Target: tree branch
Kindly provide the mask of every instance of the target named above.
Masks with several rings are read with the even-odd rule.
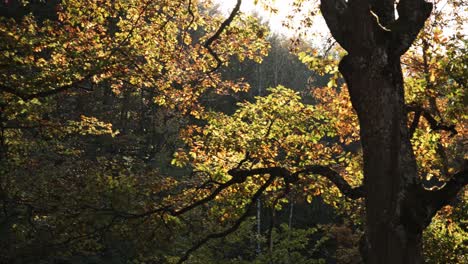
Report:
[[[214,191],[204,198],[194,202],[191,204],[178,210],[174,210],[168,206],[164,206],[159,208],[138,214],[125,212],[119,212],[108,208],[94,209],[114,213],[123,218],[134,218],[147,217],[157,213],[167,213],[173,216],[179,216],[214,199],[222,191],[232,185],[245,182],[248,177],[255,175],[269,174],[272,178],[283,177],[286,184],[286,190],[288,190],[289,184],[296,182],[300,173],[318,174],[331,180],[344,195],[352,199],[357,199],[365,196],[363,187],[352,187],[335,171],[327,167],[318,165],[313,166],[309,166],[302,170],[297,171],[293,173],[286,169],[281,167],[257,168],[253,169],[243,170],[236,168],[229,170],[228,174],[232,176],[232,179],[218,186]]]
[[[404,54],[410,47],[412,45],[418,34],[423,27],[426,20],[429,16],[432,10],[433,6],[431,3],[426,2],[423,0],[400,0],[397,6],[397,9],[399,17],[398,19],[392,27],[392,32],[393,36],[392,43],[392,50],[399,56]]]
[[[10,87],[0,84],[0,91],[1,91],[12,94],[19,97],[20,98],[24,101],[29,101],[35,98],[42,98],[50,96],[61,93],[68,90],[76,87],[84,82],[90,78],[96,73],[94,72],[93,72],[75,81],[70,84],[61,86],[54,89],[39,92],[30,94],[28,94]]]
[[[253,206],[257,200],[260,196],[265,190],[273,181],[276,177],[274,175],[270,175],[266,182],[259,188],[251,198],[249,203],[246,207],[245,211],[235,222],[231,227],[221,232],[208,235],[202,239],[185,252],[181,258],[179,259],[178,264],[180,264],[186,261],[194,251],[195,251],[212,239],[221,238],[226,236],[237,230],[240,226],[248,217]]]
[[[453,177],[447,182],[443,188],[434,191],[430,190],[425,190],[425,194],[430,204],[433,213],[435,213],[439,210],[444,206],[452,203],[455,199],[457,195],[468,183],[468,170],[466,164],[468,161],[465,159],[465,169],[464,169],[453,175]]]
[[[276,177],[279,176],[288,176],[292,174],[288,171],[288,170],[281,167],[269,167],[267,168],[257,168],[248,170],[244,170],[234,169],[228,171],[229,175],[233,176],[232,180],[238,178],[242,178],[254,175],[267,174],[269,174]]]
[[[262,168],[254,169],[246,171],[241,171],[237,169],[228,170],[228,174],[232,176],[230,180],[218,186],[211,194],[206,197],[191,204],[177,211],[170,213],[175,216],[181,215],[203,204],[212,200],[222,191],[232,185],[239,183],[243,183],[249,176],[265,174],[269,174],[274,177],[290,175],[287,170],[279,167],[275,167],[271,168]]]
[[[229,26],[239,11],[240,10],[241,0],[237,0],[236,6],[234,8],[231,12],[229,16],[220,26],[213,36],[212,36],[204,42],[204,46],[215,59],[217,61],[217,65],[210,71],[213,72],[219,68],[222,64],[223,62],[219,57],[217,53],[213,50],[211,46],[215,40],[217,40],[225,29],[225,28]]]
[[[344,33],[342,19],[343,21],[343,16],[347,8],[347,3],[343,0],[321,0],[320,9],[328,27],[332,35],[335,39],[341,46],[347,50],[346,38]]]
[[[303,170],[299,170],[293,173],[282,167],[260,168],[249,170],[230,170],[229,174],[236,177],[245,177],[258,174],[269,174],[273,176],[282,176],[287,184],[296,182],[298,179],[298,175],[303,173],[310,174],[317,174],[322,176],[330,180],[343,194],[349,198],[354,199],[361,198],[365,196],[364,190],[362,186],[358,187],[351,187],[347,181],[338,173],[328,167],[319,165],[312,165],[310,166],[306,166]]]
[[[434,117],[430,114],[430,112],[422,107],[414,105],[410,105],[406,107],[408,113],[409,112],[415,112],[415,118],[410,128],[410,134],[411,138],[414,133],[414,131],[419,123],[419,120],[421,115],[426,119],[429,124],[431,129],[434,130],[442,130],[451,132],[451,136],[453,136],[457,134],[458,133],[455,128],[455,125],[446,125],[442,123],[437,122]]]
[[[246,173],[242,173],[245,171],[240,171],[237,169],[232,169],[227,172],[233,177],[225,183],[219,185],[216,189],[207,196],[206,197],[194,202],[191,204],[178,210],[174,210],[167,206],[161,207],[156,209],[141,213],[136,213],[116,212],[120,217],[127,218],[137,218],[150,216],[156,213],[168,213],[173,216],[178,216],[183,214],[191,210],[212,200],[222,191],[232,185],[239,183],[243,183],[247,178],[247,177],[259,174],[265,174],[270,173],[270,168],[264,169],[255,169],[251,170]],[[273,173],[272,171],[271,175],[276,177],[280,175],[280,168],[272,168]],[[108,210],[110,209],[100,209],[103,210]]]
[[[410,127],[409,130],[409,138],[411,139],[413,136],[415,131],[418,126],[420,119],[421,115],[421,111],[415,111],[414,117]]]
[[[363,186],[355,187],[350,186],[348,182],[337,172],[333,170],[328,167],[319,165],[311,165],[313,166],[308,166],[303,170],[299,173],[317,174],[322,176],[328,179],[346,196],[351,199],[357,199],[365,197],[365,194]]]
[[[320,9],[333,37],[351,56],[367,56],[372,53],[375,49],[383,44],[382,39],[386,39],[389,36],[387,30],[380,25],[377,17],[371,12],[370,5],[370,0],[354,0],[350,1],[340,0],[321,0],[321,4]]]

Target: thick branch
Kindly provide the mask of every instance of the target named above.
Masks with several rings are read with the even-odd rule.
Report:
[[[180,264],[186,261],[194,251],[195,251],[212,239],[221,238],[226,236],[232,233],[238,229],[242,223],[242,222],[246,220],[249,215],[252,208],[255,203],[260,196],[265,190],[273,181],[276,178],[272,174],[268,179],[255,193],[251,198],[249,203],[246,207],[245,211],[236,221],[231,227],[221,232],[208,235],[202,239],[185,252],[178,262]]]
[[[347,181],[337,172],[325,166],[315,165],[311,165],[313,166],[308,166],[302,171],[299,173],[317,174],[322,176],[330,180],[343,194],[349,198],[354,199],[363,198],[365,195],[363,186],[355,187],[351,187]]]
[[[247,171],[240,171],[236,169],[230,170],[227,172],[233,177],[228,181],[218,186],[211,194],[206,197],[191,204],[179,210],[171,213],[174,216],[181,215],[191,210],[212,200],[222,191],[232,185],[239,183],[243,183],[249,176],[265,174],[269,174],[274,177],[283,176],[287,174],[289,175],[288,171],[282,168],[275,167],[273,168],[262,168],[254,169]]]
[[[347,49],[346,38],[344,33],[342,20],[347,7],[347,3],[343,0],[321,0],[320,9],[328,27],[332,35],[335,39],[343,48]]]
[[[250,170],[232,170],[228,173],[233,176],[238,177],[244,176],[245,177],[258,174],[269,174],[273,176],[280,176],[284,177],[287,184],[292,183],[298,180],[298,175],[303,173],[310,174],[317,174],[322,176],[328,179],[346,196],[352,199],[356,199],[364,197],[364,190],[362,186],[358,187],[351,187],[345,179],[335,171],[325,166],[315,165],[310,166],[306,166],[303,170],[299,170],[294,173],[292,173],[286,169],[281,167],[261,168],[254,169]]]
[[[432,10],[433,5],[423,0],[401,0],[398,4],[397,9],[399,17],[392,29],[393,34],[392,49],[397,56],[403,55],[410,47],[412,45],[418,34],[423,27],[426,20],[429,16]]]
[[[458,133],[455,128],[455,125],[448,125],[441,123],[437,122],[434,117],[430,114],[430,112],[422,107],[413,105],[409,105],[411,106],[407,106],[407,111],[410,112],[415,112],[415,118],[410,128],[410,135],[412,136],[419,122],[420,117],[421,115],[426,119],[429,124],[431,129],[434,130],[442,130],[451,132],[451,136],[453,136],[457,134]]]
[[[427,196],[433,211],[435,214],[439,210],[444,206],[452,203],[455,199],[457,195],[468,183],[468,169],[465,169],[453,175],[453,177],[447,182],[443,188],[434,191],[428,190],[425,191],[426,196]],[[467,163],[466,159],[464,163]]]
[[[281,167],[270,167],[268,168],[259,168],[247,170],[241,170],[237,169],[229,170],[228,173],[233,177],[232,181],[233,180],[237,178],[242,178],[255,175],[265,174],[269,174],[276,177],[281,176],[288,176],[291,174],[288,170]]]
[[[321,4],[320,9],[333,37],[350,55],[367,56],[371,54],[378,47],[385,43],[381,40],[388,38],[387,30],[383,28],[379,25],[378,20],[371,11],[369,0],[355,0],[351,1],[337,0],[321,0]]]

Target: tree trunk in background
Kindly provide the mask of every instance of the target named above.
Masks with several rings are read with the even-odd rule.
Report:
[[[290,240],[290,235],[292,231],[292,226],[293,214],[294,202],[292,201],[290,201],[290,207],[288,221],[288,243]],[[288,257],[287,262],[288,264],[291,263],[291,253],[288,248]]]
[[[261,246],[260,242],[261,232],[261,198],[257,199],[257,232],[256,247],[256,251],[257,255],[261,254]]]
[[[290,209],[289,213],[288,226],[289,229],[293,229],[292,228],[293,212],[294,202],[291,201],[290,204]]]

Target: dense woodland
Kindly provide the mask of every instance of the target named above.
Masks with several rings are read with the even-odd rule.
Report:
[[[225,263],[306,264],[468,263],[467,93],[468,69],[466,1],[382,0],[292,0],[293,13],[285,25],[299,34],[294,40],[272,32],[260,16],[240,12],[241,0],[233,1],[231,12],[225,16],[210,0],[48,0],[0,1],[0,263]],[[312,33],[314,16],[323,16],[331,34],[327,42]],[[264,0],[256,4],[273,14],[277,12],[274,2]]]

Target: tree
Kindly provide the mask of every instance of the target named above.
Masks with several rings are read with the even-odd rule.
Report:
[[[339,68],[347,84],[336,90],[329,89],[340,84],[335,74],[325,88],[313,90],[317,105],[305,105],[298,94],[281,86],[270,90],[270,94],[251,103],[242,103],[232,116],[205,110],[199,99],[210,90],[220,93],[247,88],[245,82],[224,80],[219,70],[235,56],[260,61],[266,50],[264,29],[254,19],[239,13],[240,0],[226,19],[203,11],[203,1],[93,1],[50,2],[45,9],[54,9],[56,15],[44,16],[39,2],[31,7],[32,14],[18,13],[10,18],[0,17],[0,65],[0,129],[0,197],[3,207],[0,213],[2,225],[1,254],[4,262],[71,261],[75,258],[107,258],[117,251],[124,261],[183,262],[196,250],[209,241],[233,233],[247,219],[259,198],[270,208],[280,208],[294,192],[303,194],[308,201],[318,194],[331,205],[360,213],[360,202],[365,201],[365,235],[362,240],[362,254],[368,263],[422,263],[422,232],[442,206],[453,202],[467,181],[466,171],[453,172],[457,167],[451,156],[433,165],[415,155],[435,146],[447,144],[449,135],[431,136],[430,144],[422,140],[422,128],[456,133],[461,91],[466,84],[463,51],[456,45],[446,50],[456,65],[433,63],[428,54],[444,57],[423,43],[423,74],[408,66],[407,76],[438,89],[443,81],[456,83],[455,89],[446,89],[444,100],[438,102],[433,88],[421,101],[406,101],[400,57],[409,49],[430,13],[431,5],[421,0],[402,0],[397,3],[399,18],[395,18],[394,1],[371,2],[364,0],[322,0],[321,10],[333,36],[348,54],[336,65],[333,57],[326,57],[323,73],[334,74]],[[155,159],[163,159],[176,145],[180,146],[172,163],[176,165],[187,165],[189,173],[181,177],[174,170],[162,175],[162,166],[154,166]],[[422,172],[439,173],[445,181],[442,188],[425,189]],[[436,112],[437,104],[451,102],[448,116]],[[162,134],[180,132],[186,147]],[[14,8],[21,8],[17,1],[4,1],[3,7],[15,3]],[[355,143],[359,137],[363,154]],[[348,98],[357,114],[353,116]],[[314,59],[311,64],[324,65]],[[408,123],[408,112],[414,119]],[[298,9],[305,1],[298,0]],[[351,200],[339,199],[342,194]]]
[[[416,150],[410,142],[422,116],[426,119],[428,128],[437,131],[447,131],[455,135],[455,126],[446,124],[429,109],[408,104],[405,98],[405,88],[400,58],[411,47],[432,11],[432,4],[421,0],[382,1],[352,0],[348,1],[332,0],[321,0],[320,9],[333,37],[347,53],[339,64],[339,70],[344,77],[352,105],[358,116],[363,157],[363,186],[352,187],[336,170],[322,164],[327,162],[319,157],[303,162],[292,158],[318,154],[308,144],[315,143],[300,138],[309,132],[306,128],[296,127],[296,114],[283,112],[296,107],[280,100],[273,105],[281,107],[279,112],[269,112],[259,104],[248,117],[242,117],[242,111],[237,113],[234,125],[225,129],[227,142],[223,141],[219,132],[203,132],[219,142],[224,142],[217,153],[224,153],[231,143],[234,151],[229,154],[220,154],[223,158],[212,154],[199,158],[199,152],[192,152],[194,161],[206,158],[219,158],[220,167],[211,167],[210,170],[221,171],[218,175],[229,175],[215,190],[216,195],[240,182],[250,186],[251,181],[259,181],[259,191],[275,189],[278,177],[286,187],[301,180],[301,175],[312,174],[324,176],[336,185],[344,195],[352,199],[363,198],[365,202],[365,235],[362,240],[362,254],[366,263],[423,263],[422,240],[423,231],[442,207],[455,201],[459,192],[468,182],[465,160],[455,173],[445,170],[443,186],[428,189],[418,168]],[[296,143],[287,144],[278,138],[288,141],[298,132]],[[317,116],[316,111],[310,111],[309,123]],[[218,119],[213,125],[222,123],[227,126],[225,119]],[[263,174],[270,176],[251,179],[254,175]],[[414,118],[410,124],[408,114],[414,112]],[[317,133],[322,135],[317,140],[328,132],[318,129]],[[289,116],[289,124],[280,124]],[[199,143],[191,151],[203,148]],[[296,156],[290,154],[296,152],[305,152]],[[457,85],[466,86],[462,79]],[[237,142],[235,138],[248,137]],[[311,160],[317,162],[321,164],[310,164]],[[249,129],[256,132],[242,132]],[[425,73],[431,79],[430,72]],[[236,159],[229,155],[238,155]],[[215,183],[219,180],[212,178]]]
[[[322,0],[321,11],[334,38],[349,53],[340,61],[340,71],[345,78],[353,106],[359,118],[360,130],[364,161],[364,195],[366,202],[366,255],[368,263],[422,263],[422,232],[440,208],[453,200],[459,191],[468,181],[467,172],[463,171],[453,176],[442,189],[435,191],[426,190],[422,184],[417,171],[416,161],[410,141],[411,135],[408,128],[407,107],[405,103],[403,77],[401,69],[400,57],[410,48],[432,10],[432,4],[422,1],[401,1],[397,3],[398,19],[395,18],[395,1],[334,1]]]
[[[254,18],[238,13],[239,6],[233,8],[233,14],[228,18],[208,13],[211,3],[198,1],[109,1],[85,1],[1,1],[0,6],[0,163],[0,201],[3,209],[1,213],[0,262],[13,263],[58,262],[83,262],[87,259],[99,258],[100,262],[116,257],[123,262],[136,259],[160,262],[169,254],[169,246],[175,239],[161,227],[172,221],[166,218],[143,218],[150,224],[142,226],[139,218],[131,215],[155,207],[165,198],[181,171],[167,170],[172,153],[177,146],[177,132],[187,120],[197,120],[203,113],[203,107],[197,99],[211,89],[223,94],[231,89],[240,90],[249,87],[243,81],[222,79],[219,71],[233,56],[259,60],[267,50],[267,42],[262,38],[257,38],[257,31],[264,30]]]

